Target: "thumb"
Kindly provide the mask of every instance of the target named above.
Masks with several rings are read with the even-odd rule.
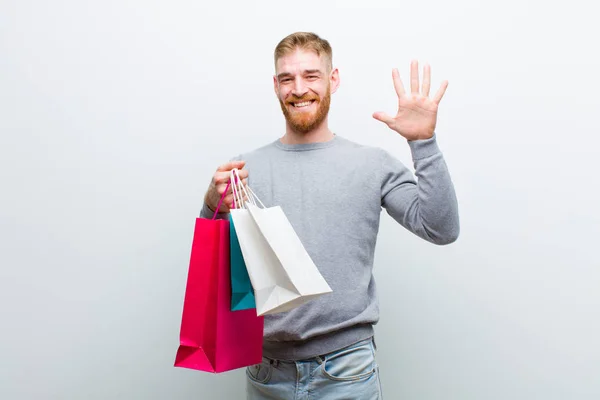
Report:
[[[394,118],[383,112],[376,112],[373,114],[373,118],[382,122],[388,125],[389,126],[394,122]]]

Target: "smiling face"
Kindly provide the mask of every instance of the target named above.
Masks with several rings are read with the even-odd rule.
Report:
[[[331,94],[335,92],[339,83],[337,70],[331,71],[328,60],[313,51],[296,48],[293,52],[279,58],[276,63],[276,75],[274,79],[274,87],[288,125],[295,131],[299,133],[308,133],[319,127],[327,117],[329,111]]]

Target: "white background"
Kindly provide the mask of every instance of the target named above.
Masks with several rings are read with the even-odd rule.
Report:
[[[598,134],[597,121],[600,91],[597,18],[583,2],[514,1],[348,2],[225,2],[219,6],[194,1],[0,1],[0,399],[243,399],[243,370],[216,375],[173,367],[178,335],[193,225],[210,177],[219,163],[272,141],[284,134],[283,118],[272,89],[273,49],[281,38],[297,30],[314,31],[331,42],[342,85],[332,99],[330,128],[350,140],[384,147],[412,167],[407,143],[370,115],[375,111],[393,113],[396,105],[390,70],[397,66],[406,83],[411,58],[432,64],[433,92],[444,78],[451,82],[441,105],[437,134],[459,196],[462,235],[455,244],[438,248],[411,235],[384,213],[377,250],[375,271],[379,286],[381,318],[376,330],[385,399],[424,400],[600,399],[600,263],[597,247],[600,236]]]

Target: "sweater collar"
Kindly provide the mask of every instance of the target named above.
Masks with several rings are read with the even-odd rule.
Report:
[[[335,145],[339,140],[339,138],[335,133],[333,138],[325,142],[321,142],[301,144],[286,144],[282,143],[280,139],[278,139],[273,143],[276,147],[285,151],[307,151],[321,149],[330,147]]]

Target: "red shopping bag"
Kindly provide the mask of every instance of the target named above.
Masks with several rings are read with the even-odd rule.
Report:
[[[262,352],[264,317],[258,317],[255,309],[231,311],[230,252],[230,226],[228,220],[216,220],[216,213],[212,220],[200,218],[196,220],[184,301],[180,334],[180,344],[176,355],[175,366],[217,373],[262,363]]]

